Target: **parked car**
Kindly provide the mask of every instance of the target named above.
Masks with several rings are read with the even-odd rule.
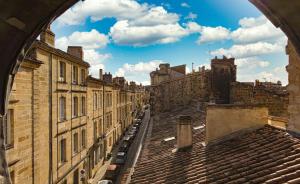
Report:
[[[116,158],[118,158],[125,159],[126,161],[127,156],[125,152],[118,152],[116,156]]]
[[[115,164],[112,164],[108,166],[106,172],[104,176],[104,181],[107,180],[107,181],[111,181],[111,184],[114,182],[115,182],[116,179],[119,173],[121,168],[120,166]]]
[[[123,145],[119,147],[119,152],[126,152],[126,154],[129,148],[129,143],[125,142],[122,144]]]
[[[116,156],[116,160],[114,162],[115,164],[120,165],[124,165],[127,158],[127,156],[125,152],[118,152]]]
[[[126,135],[125,137],[124,135],[123,142],[126,143],[131,144],[133,140],[133,136],[131,135]]]
[[[142,119],[136,119],[136,123],[141,124],[142,123]]]
[[[99,180],[97,184],[112,184],[114,183],[110,180],[101,180],[100,182]]]
[[[136,129],[131,129],[128,133],[128,135],[133,137],[134,138],[135,138],[137,131]]]
[[[137,130],[139,130],[140,126],[141,125],[137,123],[133,125],[133,129],[134,128]]]

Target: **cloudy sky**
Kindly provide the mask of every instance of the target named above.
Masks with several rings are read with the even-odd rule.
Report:
[[[187,64],[188,70],[192,69],[192,62],[195,67],[210,65],[210,59],[216,56],[222,56],[235,57],[238,68],[238,81],[253,81],[257,79],[271,81],[281,80],[283,84],[287,84],[287,74],[285,70],[288,61],[284,51],[287,40],[281,30],[277,29],[251,4],[246,0],[125,0],[86,0],[79,2],[67,11],[52,24],[52,29],[56,35],[56,47],[66,51],[68,45],[82,45],[85,52],[84,59],[91,64],[90,74],[98,77],[98,69],[102,68],[116,76],[124,76],[129,80],[133,80],[145,84],[149,84],[149,72],[153,71],[161,63],[167,62],[173,65]]]

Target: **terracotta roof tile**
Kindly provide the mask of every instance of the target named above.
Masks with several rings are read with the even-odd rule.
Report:
[[[193,146],[191,150],[186,152],[171,152],[176,146],[176,140],[164,142],[162,140],[168,137],[176,136],[176,118],[174,114],[189,114],[194,117],[194,127],[203,124],[204,120],[200,113],[186,109],[182,111],[178,111],[173,114],[169,114],[165,113],[160,115],[159,121],[155,121],[150,125],[143,150],[135,168],[135,171],[131,179],[131,183],[136,184],[156,184],[165,183],[175,184],[214,183],[227,184],[264,183],[289,183],[293,184],[300,183],[300,140],[290,135],[284,131],[267,125],[264,127],[245,134],[240,135],[230,140],[206,147],[202,145],[205,133],[202,129],[193,130]]]

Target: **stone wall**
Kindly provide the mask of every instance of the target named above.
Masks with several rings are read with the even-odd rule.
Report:
[[[287,67],[289,84],[287,88],[290,95],[289,96],[289,108],[288,106],[289,118],[288,129],[292,131],[300,133],[300,110],[299,112],[300,106],[300,58],[291,42],[290,43],[289,41],[288,46],[286,51],[289,56],[289,64]]]
[[[256,106],[242,105],[207,105],[206,124],[206,143],[210,143],[216,141],[220,139],[224,140],[223,137],[234,133],[244,129],[251,129],[260,127],[268,123],[268,109],[265,107]]]
[[[287,112],[288,104],[288,95],[289,95],[285,87],[281,86],[267,86],[262,83],[257,82],[256,84],[252,83],[240,82],[233,82],[235,83],[231,83],[230,102],[230,103],[235,104],[260,104],[265,105],[267,106],[269,110],[269,114],[273,116],[286,117],[288,117],[288,110]]]
[[[168,111],[173,108],[185,106],[198,101],[208,101],[210,92],[210,70],[200,70],[202,71],[192,73],[180,78],[161,83],[161,85],[151,86],[150,92],[151,100],[150,99],[152,113],[159,112]]]

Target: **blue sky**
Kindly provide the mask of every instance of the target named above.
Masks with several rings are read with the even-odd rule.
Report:
[[[91,63],[90,75],[97,76],[99,68],[104,68],[105,71],[117,76],[124,76],[129,80],[133,80],[145,84],[149,84],[149,72],[155,69],[161,62],[167,62],[173,65],[186,64],[190,72],[193,62],[196,68],[203,65],[209,67],[210,59],[216,56],[221,56],[235,57],[238,68],[238,81],[253,81],[257,79],[271,81],[281,80],[285,85],[287,81],[287,74],[284,69],[288,59],[284,51],[286,43],[286,38],[282,32],[274,27],[253,5],[246,0],[160,0],[87,0],[79,2],[57,19],[51,26],[56,35],[56,46],[65,51],[68,45],[82,45],[85,52],[85,60]]]

